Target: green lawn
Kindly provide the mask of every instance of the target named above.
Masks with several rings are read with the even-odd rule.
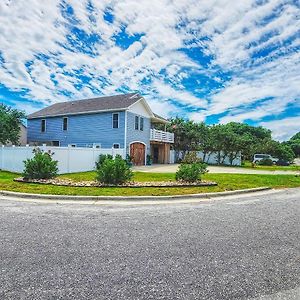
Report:
[[[260,187],[267,186],[275,188],[290,187],[300,187],[300,178],[293,175],[265,175],[231,174],[206,174],[203,179],[217,182],[219,186],[205,187],[184,187],[162,188],[110,188],[80,187],[68,187],[14,182],[12,179],[21,175],[8,172],[0,171],[0,190],[5,190],[19,192],[64,195],[109,195],[113,196],[120,195],[128,196],[139,195],[169,195],[197,193],[212,192]],[[136,181],[175,180],[175,174],[171,173],[152,173],[136,172],[134,178]],[[60,176],[63,178],[69,178],[79,180],[93,180],[95,172],[85,172],[83,173],[69,174]]]
[[[255,169],[264,170],[274,171],[278,170],[285,171],[300,171],[300,166],[293,165],[287,166],[279,166],[275,165],[271,166],[263,166],[257,165],[256,164]],[[250,161],[246,161],[245,160],[244,165],[240,166],[244,168],[249,168],[253,169],[253,168]]]

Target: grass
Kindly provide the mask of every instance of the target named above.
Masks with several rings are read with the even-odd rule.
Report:
[[[275,165],[271,166],[264,166],[256,165],[254,169],[262,170],[277,171],[277,170],[284,171],[300,171],[300,166],[295,165],[285,166],[279,166]],[[250,161],[246,161],[245,160],[244,165],[240,166],[244,168],[249,168],[253,169],[253,168]]]
[[[29,193],[51,194],[60,195],[94,195],[98,196],[105,195],[115,196],[152,195],[156,196],[161,195],[177,195],[198,193],[213,192],[251,188],[266,186],[275,188],[294,187],[300,187],[300,178],[293,175],[270,175],[226,174],[206,174],[203,179],[217,182],[219,186],[205,187],[183,187],[161,188],[106,188],[84,187],[70,187],[13,182],[13,179],[21,175],[3,171],[0,171],[0,190]],[[151,173],[135,172],[134,180],[139,181],[160,181],[175,180],[175,174],[171,173]],[[62,178],[70,178],[74,180],[93,180],[95,176],[95,172],[85,172],[63,175],[59,176]]]

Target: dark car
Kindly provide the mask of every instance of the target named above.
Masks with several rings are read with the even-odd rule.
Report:
[[[276,163],[277,166],[288,166],[291,164],[289,162],[281,159],[279,159]]]

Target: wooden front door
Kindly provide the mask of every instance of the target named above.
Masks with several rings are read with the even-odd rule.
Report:
[[[145,145],[137,142],[138,143],[132,143],[130,146],[130,156],[132,157],[132,161],[134,165],[145,165]]]

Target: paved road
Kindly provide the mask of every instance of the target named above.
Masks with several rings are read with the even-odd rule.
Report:
[[[227,198],[188,204],[119,206],[82,205],[18,202],[0,199],[0,299],[167,299],[257,299],[261,300],[292,299],[300,299],[300,189]]]
[[[277,170],[275,171],[263,170],[248,168],[235,167],[213,166],[208,166],[209,173],[220,173],[241,174],[255,174],[284,175],[289,175],[300,174],[300,171],[291,171]],[[165,173],[175,173],[178,168],[179,165],[177,164],[164,165],[160,164],[161,165],[143,166],[137,166],[133,167],[134,170],[144,172]]]

